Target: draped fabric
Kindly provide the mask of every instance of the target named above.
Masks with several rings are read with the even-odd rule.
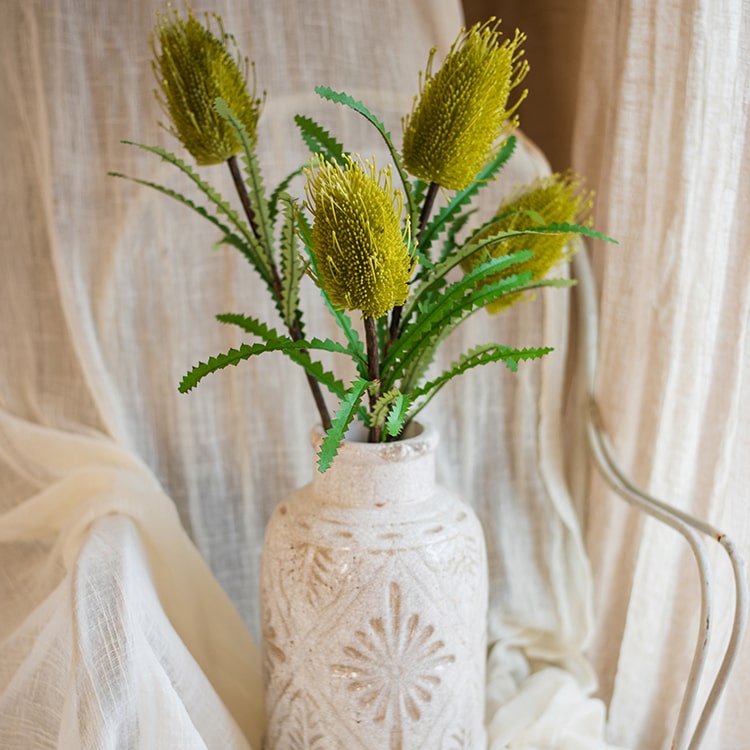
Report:
[[[473,19],[495,12],[529,33],[529,53],[537,63],[529,77],[529,86],[549,96],[561,118],[550,118],[540,97],[530,97],[522,123],[558,169],[570,164],[597,190],[596,225],[620,240],[619,248],[594,247],[601,315],[597,398],[620,465],[633,480],[651,493],[718,526],[733,538],[746,560],[750,552],[749,352],[750,334],[750,119],[750,8],[743,0],[673,2],[666,0],[499,2],[468,0],[467,14]],[[674,727],[694,645],[699,617],[697,574],[686,544],[673,532],[643,519],[606,491],[594,472],[581,498],[587,545],[594,573],[594,626],[590,652],[600,681],[599,693],[609,705],[609,735],[615,741],[642,748],[666,748]],[[742,706],[750,688],[750,649],[747,640],[704,744],[706,748],[745,748],[750,734],[750,718]],[[729,567],[717,547],[715,558],[715,646],[709,651],[707,675],[715,674],[731,621],[733,600]]]
[[[158,124],[148,38],[161,5],[155,0],[0,1],[0,167],[0,656],[0,745],[4,748],[257,748],[263,727],[258,645],[258,566],[264,523],[278,499],[311,477],[313,461],[307,435],[317,417],[301,372],[275,354],[214,375],[185,397],[175,387],[188,367],[243,340],[213,318],[217,312],[248,312],[278,325],[277,314],[248,265],[198,216],[155,192],[107,174],[113,170],[190,192],[174,169],[121,139],[180,149]],[[580,102],[566,111],[571,141],[553,144],[599,187],[597,223],[622,243],[597,255],[603,317],[600,392],[609,429],[627,466],[655,491],[674,490],[683,503],[747,534],[743,381],[747,315],[747,226],[736,209],[748,195],[747,160],[741,160],[747,112],[747,36],[736,29],[733,6],[726,6],[730,39],[725,44],[699,4],[679,28],[695,32],[666,44],[634,8],[613,10],[595,1],[586,6],[580,69]],[[466,375],[436,398],[425,415],[441,432],[440,479],[474,505],[486,529],[491,577],[487,718],[491,748],[603,748],[605,712],[585,648],[599,673],[600,693],[611,705],[610,742],[640,748],[662,746],[681,681],[676,671],[684,655],[681,619],[696,608],[691,597],[676,598],[673,583],[685,566],[673,542],[622,512],[593,478],[585,496],[570,496],[582,484],[562,410],[567,398],[570,295],[555,289],[496,318],[479,314],[445,345],[439,368],[479,341],[555,346],[555,354],[514,374],[492,366]],[[463,22],[461,7],[450,0],[357,3],[322,0],[237,3],[217,0],[205,9],[217,11],[255,65],[258,87],[268,93],[259,128],[259,155],[267,186],[275,185],[306,158],[293,118],[298,112],[317,118],[353,151],[387,162],[384,144],[363,119],[316,97],[312,87],[323,82],[363,100],[397,137],[432,45],[444,54]],[[539,151],[524,138],[483,209],[490,213],[503,193],[549,169]],[[739,682],[735,682],[711,741],[718,747],[740,747]],[[322,337],[337,333],[310,283],[302,289],[308,329]],[[233,195],[229,174],[219,165],[201,171],[226,196]],[[645,106],[639,85],[643,76],[659,97],[659,113]],[[640,633],[656,617],[660,625],[647,651]],[[703,80],[701,64],[710,68],[732,91]],[[668,141],[677,123],[694,128],[676,145]],[[660,3],[666,25],[682,13],[670,3]],[[591,575],[580,518],[595,566]],[[590,80],[599,96],[582,96]],[[709,252],[711,274],[699,270]],[[653,173],[653,188],[638,178]]]

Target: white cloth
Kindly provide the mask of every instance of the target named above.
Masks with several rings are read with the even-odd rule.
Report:
[[[640,487],[716,525],[734,540],[746,561],[750,558],[750,240],[750,13],[746,0],[536,0],[464,0],[473,18],[495,13],[528,32],[531,95],[521,111],[522,125],[558,169],[571,164],[597,192],[596,225],[620,240],[619,248],[595,247],[601,315],[597,399],[620,466]],[[588,548],[594,573],[595,626],[589,651],[600,681],[599,693],[609,706],[609,734],[614,741],[638,748],[664,748],[670,745],[694,646],[699,614],[697,577],[691,555],[681,537],[641,517],[608,491],[594,473],[580,494]],[[702,749],[743,750],[749,746],[750,641],[747,637]],[[733,603],[731,576],[722,553],[716,548],[714,634],[705,675],[712,680],[728,635]],[[566,452],[566,465],[572,465],[572,440]]]
[[[245,311],[276,320],[263,288],[239,255],[226,248],[212,250],[217,237],[203,220],[150,190],[107,176],[110,169],[189,190],[172,168],[119,141],[124,138],[179,148],[158,126],[148,42],[159,2],[82,0],[18,3],[2,0],[0,34],[1,227],[0,330],[3,364],[0,382],[0,743],[3,748],[260,748],[262,697],[257,659],[258,563],[264,523],[277,500],[310,476],[313,462],[306,435],[316,418],[302,373],[274,355],[213,376],[187,397],[175,391],[181,375],[193,364],[242,340],[212,318],[216,312]],[[592,628],[591,576],[576,515],[563,476],[561,410],[566,359],[569,295],[556,290],[495,319],[481,314],[448,342],[438,364],[444,365],[478,340],[496,339],[512,345],[554,345],[557,353],[514,374],[499,366],[469,373],[434,400],[427,416],[442,432],[441,479],[476,507],[486,529],[491,569],[490,658],[488,714],[491,748],[603,748],[603,705],[589,697],[595,682],[581,653]],[[461,26],[460,8],[451,0],[361,3],[324,0],[235,3],[217,0],[213,7],[256,64],[259,86],[269,91],[258,140],[267,185],[274,185],[305,157],[292,117],[297,111],[317,117],[353,150],[387,161],[379,138],[360,117],[317,99],[311,87],[324,82],[364,100],[397,135],[433,43],[445,52]],[[524,142],[495,192],[499,194],[547,169],[535,148]],[[336,334],[310,284],[303,290],[308,329],[322,336]],[[227,197],[233,193],[225,168],[203,170]]]
[[[631,2],[616,19],[607,2],[590,2],[583,35],[591,41],[583,50],[582,69],[591,76],[587,91],[599,91],[598,101],[581,104],[574,137],[574,165],[590,174],[599,192],[598,221],[621,240],[621,248],[596,260],[601,292],[600,362],[597,395],[620,462],[639,485],[719,527],[732,537],[746,560],[750,558],[750,217],[750,15],[747,2]],[[697,577],[686,544],[655,523],[642,524],[596,481],[592,482],[587,537],[597,576],[595,593],[598,614],[592,650],[610,708],[611,737],[638,747],[666,747],[675,721],[698,626]],[[750,692],[750,638],[746,641],[704,746],[723,750],[748,748],[750,721],[745,698]],[[716,548],[715,633],[706,674],[715,675],[731,619],[733,595],[727,562]]]

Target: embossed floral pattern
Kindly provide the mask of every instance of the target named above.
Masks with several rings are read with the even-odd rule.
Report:
[[[293,696],[289,704],[291,712],[284,722],[284,733],[276,746],[285,750],[334,750],[328,743],[318,716],[318,707],[308,694],[300,690]]]
[[[334,674],[348,680],[348,690],[357,694],[360,706],[371,709],[375,722],[390,722],[390,750],[400,750],[403,743],[403,724],[406,717],[415,722],[422,717],[422,705],[432,701],[434,691],[442,683],[442,674],[446,666],[455,662],[455,656],[445,652],[445,643],[436,634],[433,625],[421,623],[420,614],[412,613],[407,617],[402,611],[401,590],[397,582],[390,582],[386,617],[371,618],[366,629],[356,631],[354,635],[355,643],[344,648],[345,661],[332,667]]]

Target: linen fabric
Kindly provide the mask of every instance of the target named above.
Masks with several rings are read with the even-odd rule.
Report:
[[[258,566],[264,524],[277,500],[310,478],[314,462],[307,436],[317,417],[301,370],[273,354],[207,378],[191,395],[178,395],[176,385],[189,366],[240,343],[243,336],[213,319],[217,312],[248,312],[281,326],[261,284],[235,250],[220,246],[209,224],[162,195],[107,174],[114,170],[190,192],[175,169],[120,139],[181,149],[156,123],[163,117],[154,98],[148,37],[162,4],[153,1],[0,1],[1,162],[0,313],[0,745],[4,748],[259,748],[263,727],[258,642]],[[553,345],[556,353],[513,374],[498,365],[472,372],[445,389],[424,415],[441,433],[441,480],[476,507],[487,536],[491,582],[487,719],[491,748],[604,748],[604,703],[592,697],[597,681],[583,652],[594,630],[610,623],[593,605],[594,584],[611,587],[612,600],[598,600],[621,615],[628,600],[618,592],[630,579],[626,567],[616,576],[605,548],[621,535],[593,514],[585,516],[600,572],[592,579],[578,515],[565,477],[569,433],[563,427],[571,296],[556,289],[495,318],[479,314],[448,342],[435,369],[444,367],[475,342],[495,340],[516,346]],[[364,3],[324,0],[235,3],[219,0],[211,5],[255,64],[258,87],[268,92],[259,129],[259,154],[267,186],[274,186],[307,157],[292,115],[313,115],[353,151],[388,162],[381,139],[361,117],[318,98],[311,89],[322,83],[362,99],[397,137],[432,44],[444,55],[463,22],[461,7],[450,0]],[[490,214],[500,195],[548,170],[547,162],[528,140],[524,139],[483,210]],[[620,655],[631,676],[654,654],[638,655],[632,636],[621,643],[606,629],[594,642],[593,657],[606,670]],[[302,290],[308,330],[321,337],[337,334],[311,283]],[[613,741],[624,744],[653,726],[647,706],[619,717]],[[602,295],[605,330],[618,336],[618,301],[611,280]],[[200,170],[226,197],[234,193],[225,167]],[[615,208],[599,209],[602,217],[617,225]],[[676,684],[657,699],[671,706]],[[342,378],[353,374],[335,361]]]
[[[750,346],[750,152],[750,13],[746,1],[591,0],[523,2],[519,0],[466,0],[467,17],[473,20],[494,13],[529,33],[528,52],[536,62],[527,79],[533,92],[523,111],[523,125],[558,169],[572,165],[596,191],[596,225],[620,241],[618,249],[595,248],[592,259],[598,280],[600,312],[597,399],[619,463],[626,474],[643,489],[711,523],[730,536],[746,561],[750,555],[750,413]],[[599,694],[609,706],[609,736],[613,741],[644,749],[670,746],[695,643],[700,610],[696,566],[685,542],[673,532],[635,512],[609,492],[592,468],[580,494],[582,518],[594,576],[594,629],[589,652],[599,678]],[[748,746],[750,719],[744,703],[750,688],[750,644],[746,637],[726,690],[701,747],[739,750]],[[728,562],[717,545],[711,549],[714,600],[713,637],[699,699],[705,699],[728,637],[735,600]],[[566,466],[578,465],[566,450]],[[549,118],[548,105],[560,116]]]

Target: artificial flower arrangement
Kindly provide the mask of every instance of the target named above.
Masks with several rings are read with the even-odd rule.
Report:
[[[552,350],[547,347],[516,349],[496,343],[476,345],[440,374],[429,374],[436,352],[448,335],[477,310],[496,313],[527,297],[534,288],[570,286],[571,280],[545,278],[551,268],[570,258],[579,234],[612,241],[590,228],[591,195],[575,174],[553,174],[516,192],[498,207],[493,217],[471,232],[466,227],[484,187],[498,176],[515,149],[518,107],[528,92],[518,89],[528,70],[521,31],[503,40],[496,18],[461,31],[439,69],[433,72],[433,49],[411,111],[404,118],[400,151],[383,123],[360,101],[324,86],[315,87],[318,95],[364,116],[381,136],[393,162],[379,170],[374,161],[354,156],[315,120],[300,114],[294,118],[312,158],[267,193],[257,159],[257,125],[263,102],[248,85],[251,68],[215,13],[202,24],[188,7],[184,18],[176,11],[160,18],[152,38],[157,94],[174,134],[200,167],[227,161],[242,209],[241,214],[187,163],[163,148],[131,143],[176,166],[208,200],[204,207],[181,193],[146,180],[134,180],[172,197],[215,225],[224,243],[238,249],[263,280],[277,308],[284,333],[248,314],[220,314],[217,320],[240,327],[255,340],[200,362],[185,375],[178,389],[186,393],[210,373],[270,351],[280,351],[304,370],[326,434],[318,458],[319,471],[326,471],[354,418],[366,425],[371,442],[395,439],[446,383],[469,369],[499,361],[516,371],[519,361],[539,358]],[[341,341],[307,337],[298,291],[305,278],[313,280],[342,333]],[[351,358],[358,375],[348,386],[314,356],[323,350]],[[305,178],[304,201],[289,192],[294,180]],[[329,414],[323,388],[339,401],[335,414]],[[437,210],[435,200],[441,190],[446,199]]]

